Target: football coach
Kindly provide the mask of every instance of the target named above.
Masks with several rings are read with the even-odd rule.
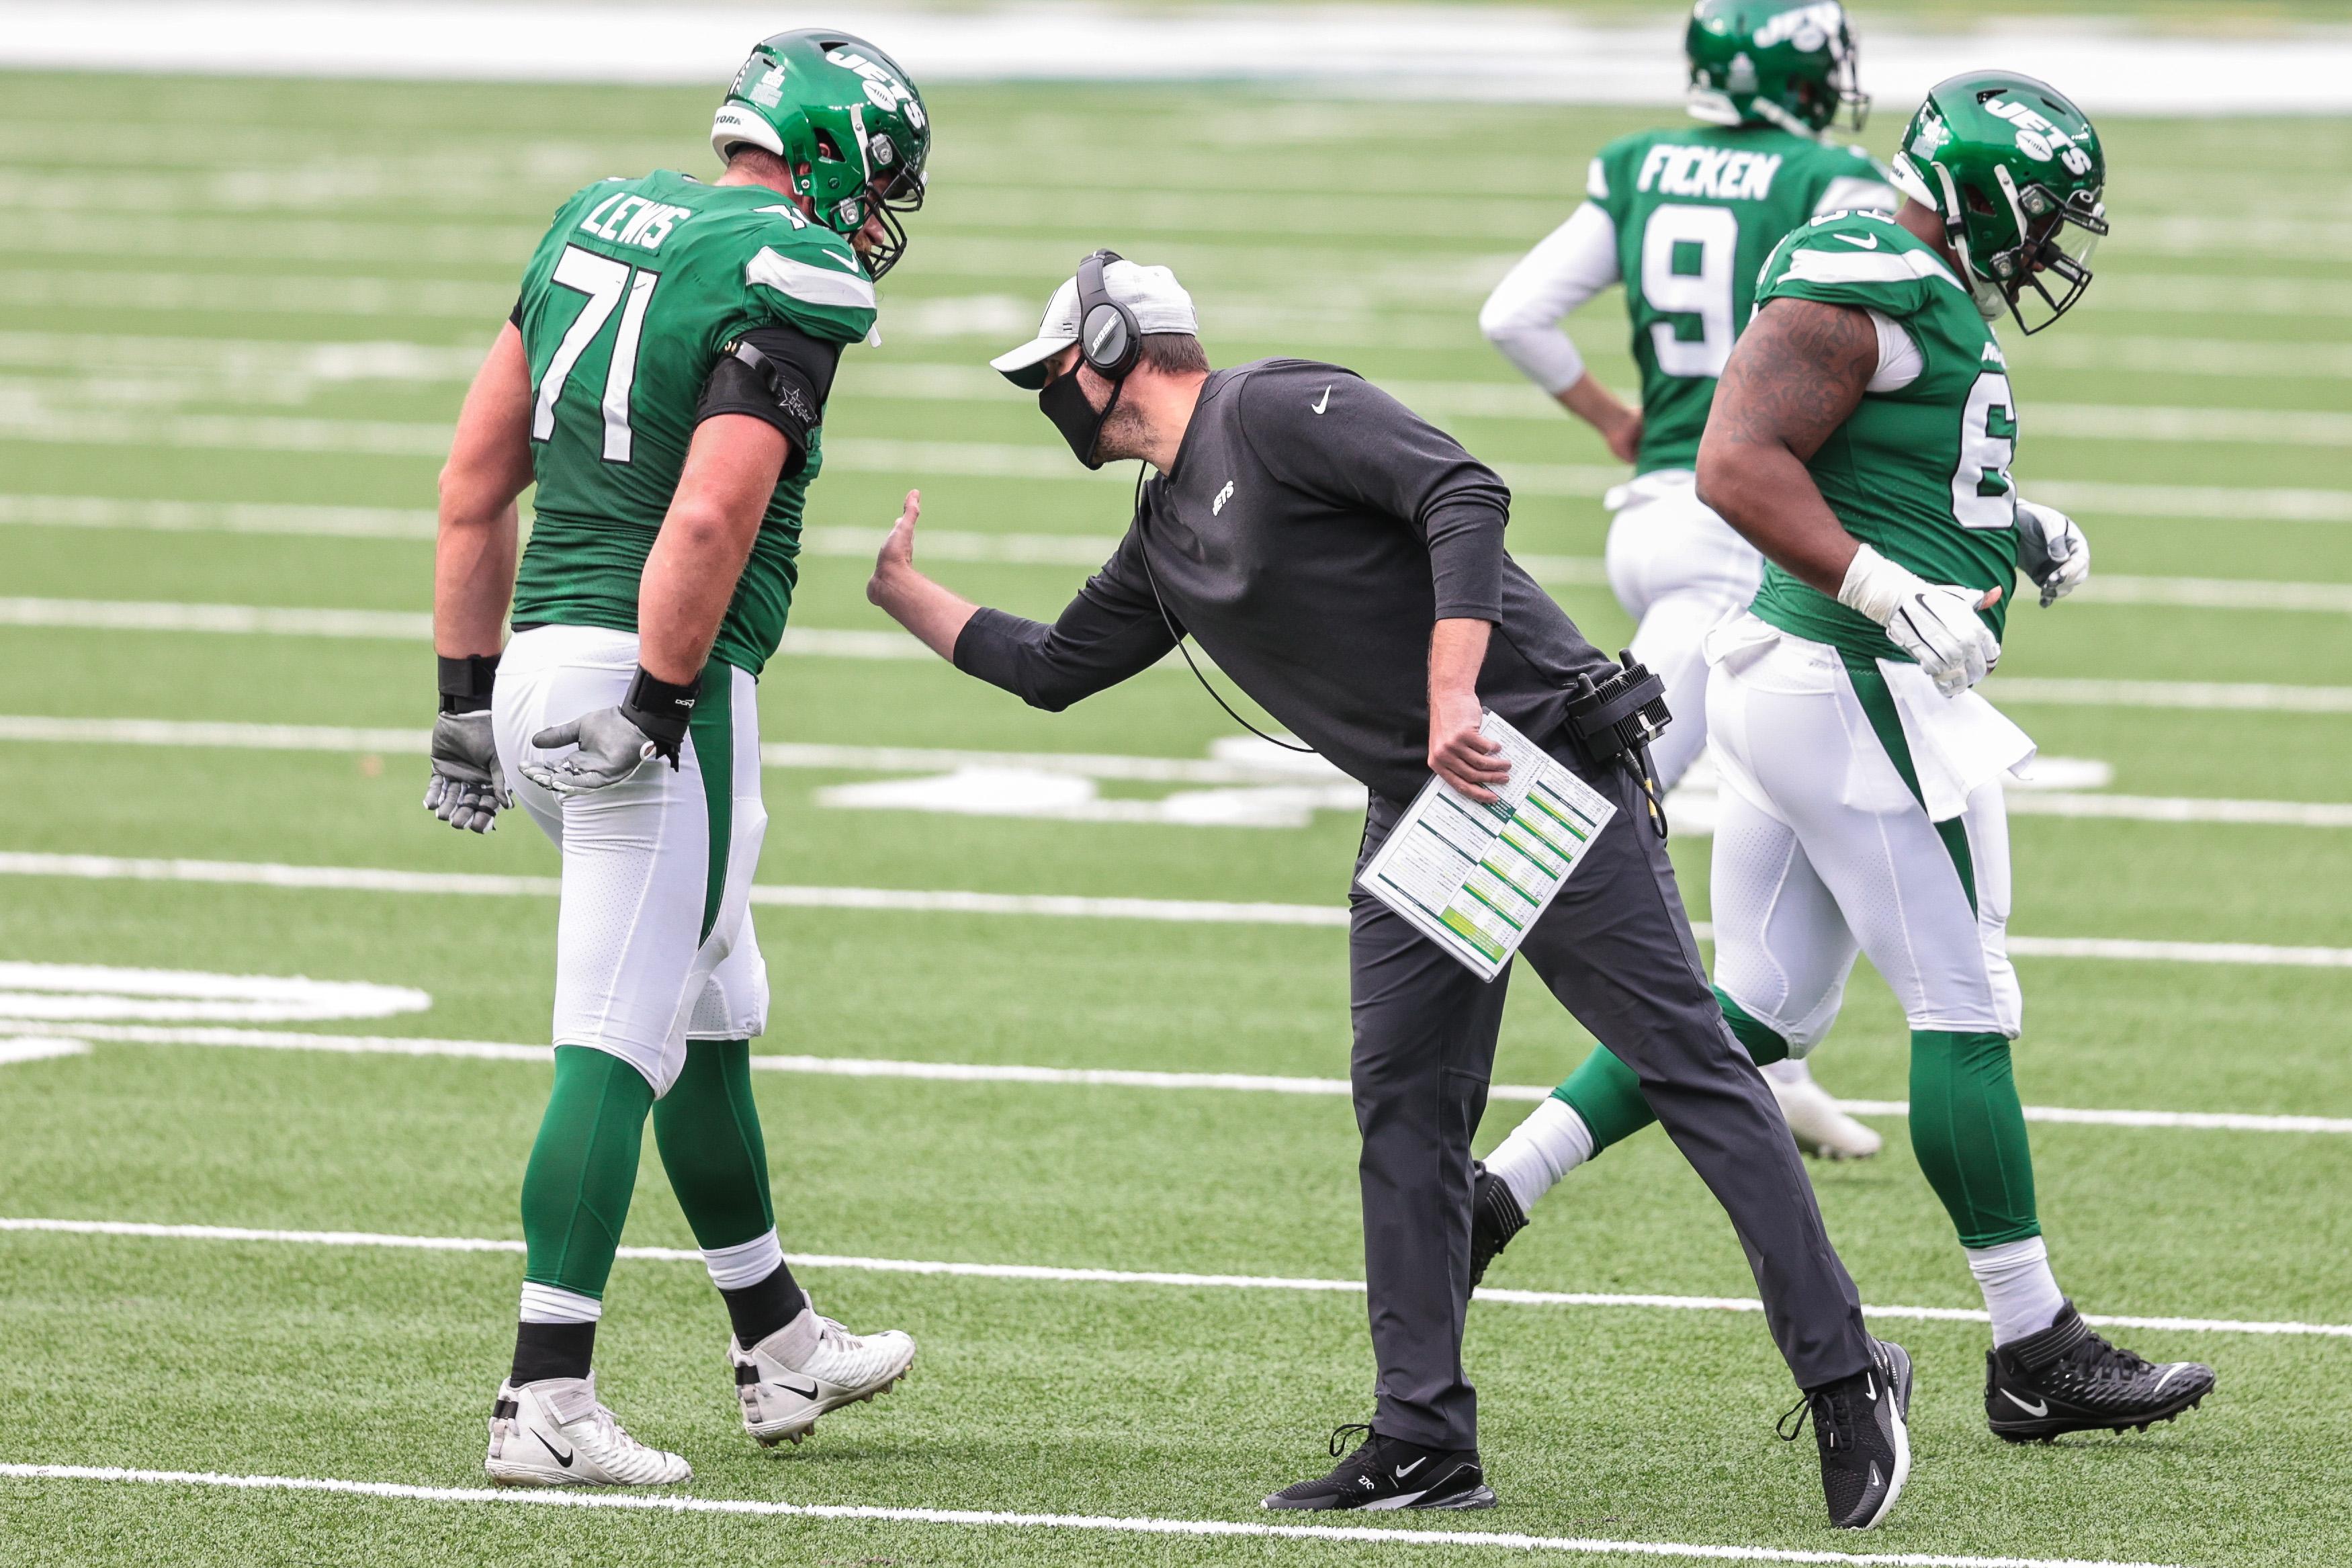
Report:
[[[1050,299],[1036,338],[992,362],[1015,385],[1030,390],[1085,467],[1137,458],[1153,468],[1120,544],[1052,625],[972,605],[916,569],[917,492],[883,545],[867,595],[957,668],[1055,711],[1151,668],[1189,635],[1253,700],[1370,791],[1359,871],[1433,772],[1481,800],[1509,773],[1478,727],[1490,708],[1610,798],[1619,809],[1524,942],[1520,956],[1576,1018],[1636,1071],[1661,1122],[1729,1215],[1750,1260],[1772,1332],[1815,1417],[1831,1513],[1839,1523],[1873,1524],[1899,1492],[1907,1466],[1907,1358],[1865,1332],[1855,1289],[1830,1242],[1797,1151],[1763,1079],[1721,1019],[1642,788],[1623,766],[1596,764],[1566,723],[1576,679],[1616,671],[1504,549],[1509,490],[1456,442],[1347,369],[1280,358],[1211,371],[1191,300],[1170,271],[1097,252]],[[1461,1362],[1471,1245],[1472,1142],[1486,1100],[1508,973],[1486,984],[1360,889],[1350,905],[1351,1062],[1378,1405],[1366,1438],[1330,1472],[1267,1497],[1269,1509],[1483,1508],[1495,1502],[1476,1451],[1475,1397]]]

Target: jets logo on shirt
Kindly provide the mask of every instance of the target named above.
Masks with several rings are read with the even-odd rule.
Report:
[[[1221,513],[1223,508],[1234,493],[1234,483],[1229,479],[1213,500],[1212,511],[1213,516]]]

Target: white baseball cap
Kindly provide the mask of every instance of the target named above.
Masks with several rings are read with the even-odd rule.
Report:
[[[1198,336],[1198,323],[1193,300],[1169,268],[1118,259],[1104,267],[1104,287],[1109,297],[1133,311],[1140,333],[1177,333]],[[1034,339],[990,361],[991,366],[1018,386],[1034,391],[1045,385],[1045,362],[1078,339],[1077,280],[1075,275],[1058,286],[1046,305]]]

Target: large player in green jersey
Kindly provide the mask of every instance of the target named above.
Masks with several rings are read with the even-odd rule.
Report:
[[[1606,567],[1613,592],[1637,624],[1631,651],[1664,679],[1674,721],[1651,752],[1660,788],[1671,790],[1702,752],[1706,740],[1705,632],[1753,596],[1763,564],[1758,552],[1696,498],[1693,468],[1718,375],[1753,310],[1760,266],[1782,236],[1822,212],[1894,209],[1897,199],[1884,170],[1862,151],[1825,140],[1840,115],[1858,130],[1868,104],[1858,87],[1856,48],[1843,7],[1824,0],[1697,0],[1686,28],[1691,125],[1629,135],[1604,146],[1588,169],[1586,201],[1502,279],[1480,313],[1485,334],[1531,379],[1603,435],[1616,456],[1635,465],[1634,479],[1611,492]],[[1629,409],[1590,373],[1560,322],[1591,297],[1621,281],[1640,379],[1640,406]],[[1798,1061],[1766,1074],[1801,1142],[1811,1151],[1853,1157],[1876,1152],[1879,1135],[1843,1113]]]
[[[515,797],[562,851],[551,1094],[522,1182],[527,1258],[513,1365],[493,1405],[486,1468],[494,1481],[522,1485],[652,1485],[688,1479],[687,1461],[635,1441],[597,1398],[593,1342],[650,1116],[664,1165],[732,1322],[733,1394],[745,1427],[760,1443],[798,1442],[824,1413],[889,1389],[911,1365],[914,1343],[896,1331],[860,1338],[814,1311],[783,1261],[749,1076],[749,1039],[763,1030],[769,990],[748,907],[763,828],[755,679],[780,643],[793,595],[804,496],[822,468],[822,416],[841,352],[873,329],[876,280],[906,248],[899,216],[920,205],[931,132],[920,97],[890,57],[850,36],[804,28],[757,45],[714,115],[709,141],[726,170],[713,184],[668,171],[591,184],[564,202],[526,268],[519,304],[467,395],[442,487],[435,612],[442,699],[426,805],[455,826],[483,832]],[[517,496],[536,480],[535,526],[516,568]]]
[[[1757,318],[1728,362],[1697,458],[1701,493],[1771,561],[1750,610],[1708,634],[1708,706],[1724,792],[1712,854],[1717,993],[1734,1030],[1759,1063],[1806,1054],[1831,1028],[1855,957],[1865,951],[1903,1005],[1911,1030],[1910,1132],[1916,1158],[1952,1219],[1991,1322],[1985,1410],[1992,1432],[2013,1442],[2168,1420],[2201,1401],[2215,1379],[2198,1363],[2150,1364],[2095,1333],[2056,1286],[2035,1204],[2031,1152],[2010,1057],[2021,1027],[2021,993],[2004,948],[2011,881],[2001,776],[2032,758],[2033,743],[1972,688],[1996,661],[2021,567],[2051,603],[2088,577],[2088,545],[2070,519],[2020,500],[2011,468],[2024,427],[1993,322],[2008,315],[2031,332],[2063,314],[2090,283],[2089,250],[2104,233],[2105,154],[2087,118],[2044,82],[1987,71],[1940,83],[1910,123],[1893,173],[1906,200],[1895,216],[1827,214],[1781,240],[1761,271]],[[1599,1051],[1570,1083],[1569,1102],[1590,1154],[1649,1120],[1634,1075]]]

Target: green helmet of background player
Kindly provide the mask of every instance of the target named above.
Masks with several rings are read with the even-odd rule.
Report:
[[[1984,319],[1993,321],[2006,309],[2027,334],[2044,329],[2075,303],[2091,282],[2090,255],[2108,228],[2102,199],[2106,167],[2097,134],[2081,110],[2041,80],[2011,72],[1985,71],[1952,78],[1936,86],[1910,122],[1892,165],[1893,183],[1905,195],[1937,211]]]
[[[903,255],[908,241],[899,216],[920,208],[932,132],[922,100],[906,72],[890,57],[863,39],[840,32],[803,27],[761,40],[740,69],[713,121],[711,144],[722,161],[740,144],[761,148],[783,160],[791,168],[796,192],[808,198],[817,219],[841,236],[853,236],[877,215],[887,237],[865,255],[867,269],[877,279]]]
[[[1841,107],[1850,111],[1852,130],[1861,130],[1871,100],[1858,88],[1856,47],[1842,5],[1834,0],[1696,0],[1685,37],[1691,75],[1686,102],[1693,117],[1723,126],[1766,122],[1800,134],[1817,134],[1830,127]]]

